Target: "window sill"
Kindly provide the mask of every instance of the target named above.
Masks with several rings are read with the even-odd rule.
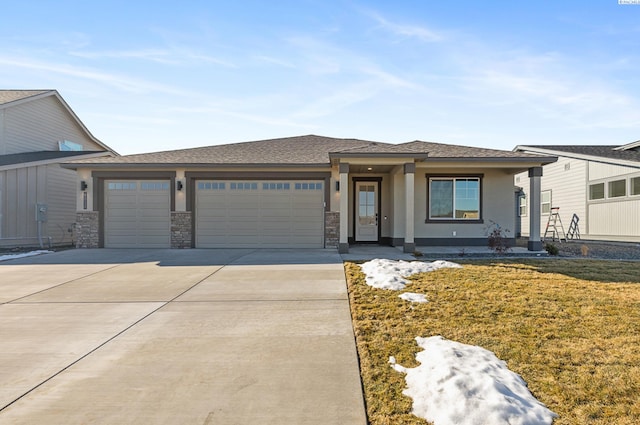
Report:
[[[450,224],[484,224],[484,220],[482,219],[466,219],[468,220],[462,219],[427,219],[426,218],[425,223],[429,223]]]

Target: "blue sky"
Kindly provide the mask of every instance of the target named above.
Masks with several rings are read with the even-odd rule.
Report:
[[[640,5],[619,5],[617,0],[455,1],[199,1],[38,1],[2,2],[3,23],[0,27],[0,87],[12,89],[57,89],[95,136],[118,152],[125,154],[308,134],[366,139],[394,143],[419,140],[512,150],[517,144],[625,144],[640,138]]]

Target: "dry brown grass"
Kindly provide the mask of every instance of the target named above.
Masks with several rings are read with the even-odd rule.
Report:
[[[466,262],[463,269],[445,269],[416,276],[406,291],[426,294],[429,302],[425,304],[412,304],[397,297],[401,292],[381,290],[367,286],[359,267],[351,262],[346,264],[350,298],[369,419],[372,425],[403,424],[423,424],[427,422],[411,415],[411,400],[403,395],[404,375],[393,370],[388,363],[389,356],[395,356],[400,365],[416,367],[415,355],[420,349],[414,340],[416,336],[440,335],[459,342],[481,346],[492,351],[525,379],[533,395],[559,415],[553,424],[640,424],[640,263],[574,260],[493,261]]]

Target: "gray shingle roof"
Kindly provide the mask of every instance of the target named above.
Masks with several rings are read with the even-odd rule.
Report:
[[[528,148],[538,149],[542,149],[573,154],[592,156],[617,160],[622,160],[640,162],[640,151],[634,149],[624,150],[616,150],[620,146],[614,145],[596,145],[592,146],[586,145],[528,145],[518,147],[524,150]]]
[[[0,105],[2,105],[15,101],[38,95],[44,93],[49,92],[54,90],[0,90]]]
[[[502,159],[523,160],[538,159],[542,156],[524,153],[416,141],[402,144],[394,144],[354,139],[333,138],[314,135],[301,136],[203,147],[143,154],[130,155],[111,158],[99,158],[77,161],[73,164],[166,165],[215,165],[219,164],[232,165],[318,165],[322,166],[330,164],[330,157],[336,157],[360,155],[405,155],[409,157],[465,159]]]
[[[429,159],[507,159],[535,159],[540,158],[540,155],[536,155],[510,151],[482,148],[429,142],[419,141],[414,141],[399,145],[399,147],[413,151],[419,151],[428,152]]]

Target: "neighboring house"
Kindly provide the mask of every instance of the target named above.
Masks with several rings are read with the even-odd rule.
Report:
[[[309,248],[336,247],[346,253],[352,243],[373,243],[403,246],[405,251],[412,252],[416,245],[487,245],[487,229],[494,223],[512,229],[515,223],[513,185],[513,174],[529,169],[539,170],[542,165],[555,161],[556,157],[415,141],[398,145],[351,139],[340,139],[310,135],[304,136],[117,157],[74,161],[62,166],[78,171],[78,247],[238,248],[243,247]],[[542,248],[538,240],[531,249]]]
[[[59,164],[73,158],[90,158],[116,155],[117,154],[94,137],[55,90],[0,90],[0,247],[11,247],[23,245],[47,244],[66,245],[71,244],[76,213],[76,176],[73,171],[61,168]],[[36,205],[43,209],[39,216],[43,221],[37,222]]]
[[[640,242],[640,141],[621,146],[516,146],[514,152],[557,156],[559,161],[544,166],[541,182],[541,198],[540,211],[542,223],[541,234],[543,237],[551,208],[557,208],[564,230],[568,232],[572,219],[577,218],[579,235],[581,239],[616,241]],[[523,236],[530,236],[529,222],[531,218],[529,210],[528,177],[525,172],[515,175],[515,185],[523,188],[519,201],[521,222],[521,232]]]

